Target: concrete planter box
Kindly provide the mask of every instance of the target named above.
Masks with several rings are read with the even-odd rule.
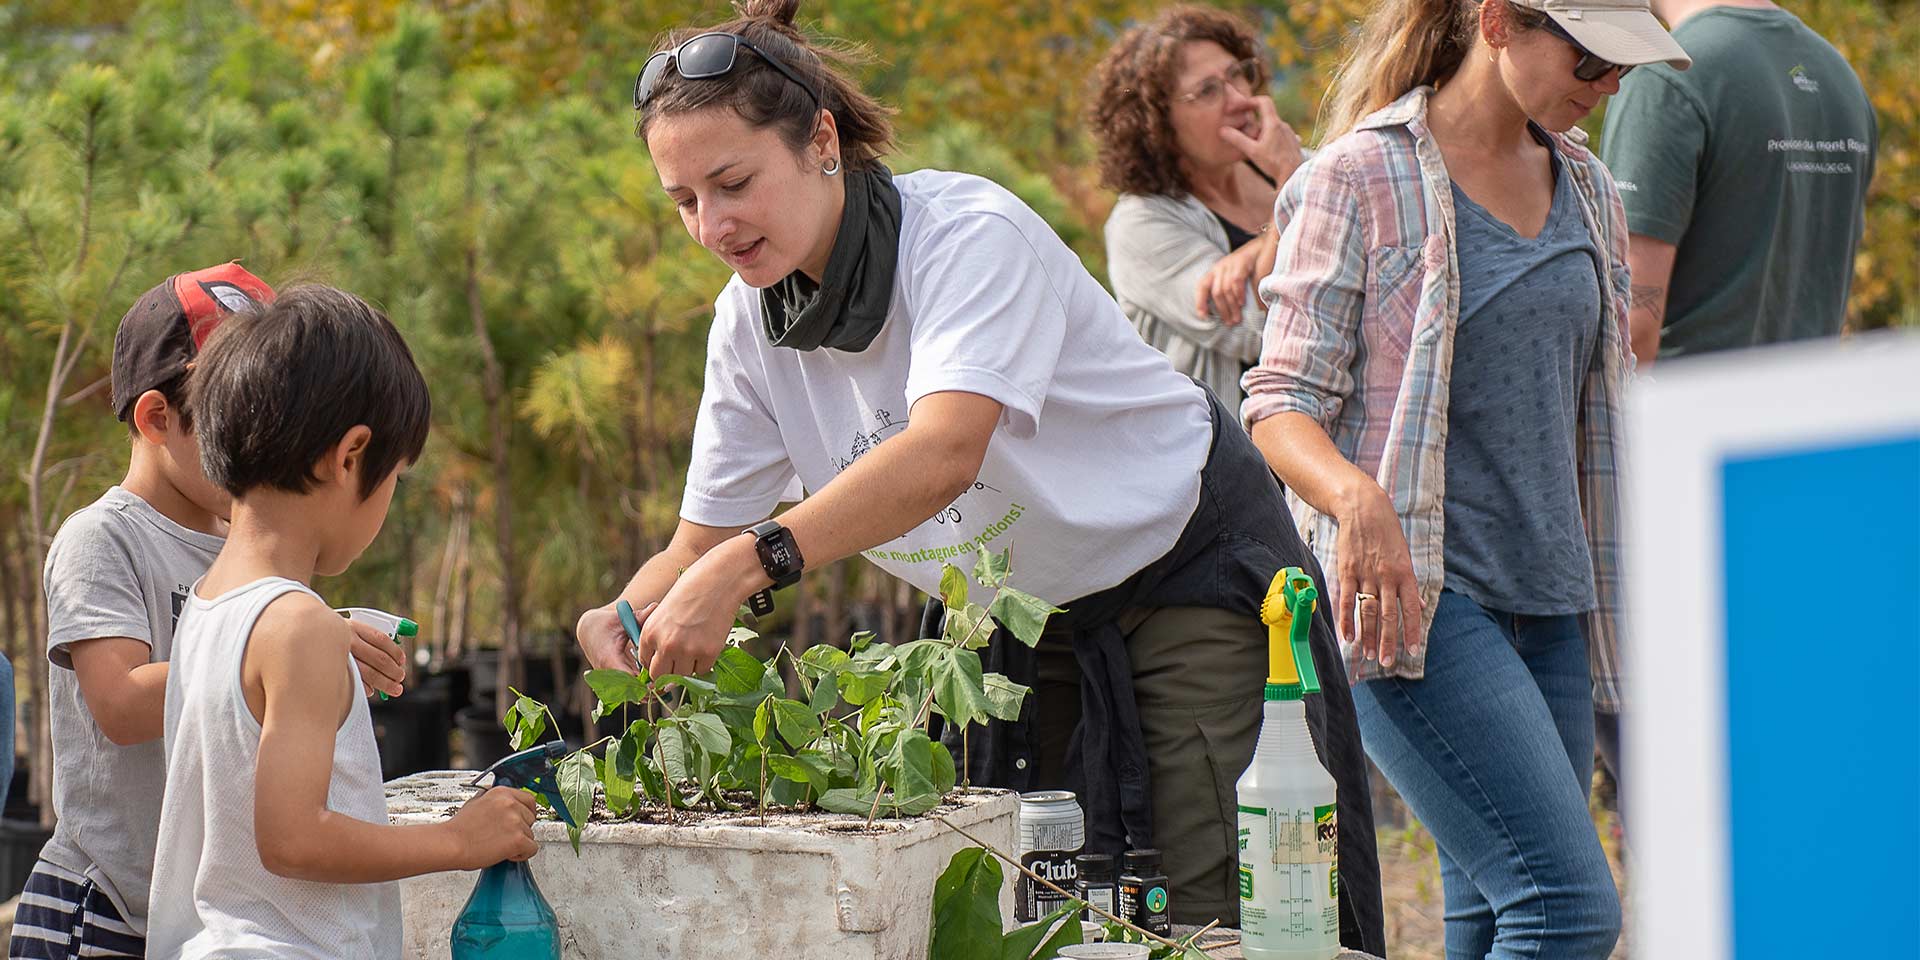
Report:
[[[763,827],[755,814],[682,814],[679,826],[656,821],[588,824],[576,858],[567,840],[564,824],[543,820],[534,829],[542,851],[530,862],[538,884],[558,916],[566,960],[638,960],[648,958],[832,957],[836,960],[917,960],[925,955],[934,882],[952,854],[971,843],[933,819],[882,820],[868,833],[860,817],[828,814],[772,815]],[[446,960],[451,927],[477,879],[477,873],[443,873],[401,881],[407,959]],[[473,772],[439,771],[406,776],[386,784],[390,819],[397,824],[434,822],[445,817],[476,792],[464,786]],[[1004,850],[1015,850],[1018,797],[1002,790],[956,793],[935,813]],[[1013,916],[1011,883],[1001,894],[1003,916]]]

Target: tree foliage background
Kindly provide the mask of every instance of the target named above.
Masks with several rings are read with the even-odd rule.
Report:
[[[710,304],[728,274],[684,234],[632,132],[631,79],[662,29],[727,16],[720,2],[574,0],[28,0],[0,7],[0,462],[0,626],[23,684],[24,739],[44,740],[39,565],[57,522],[121,476],[128,439],[108,408],[107,373],[114,326],[134,296],[171,273],[237,258],[276,286],[313,278],[355,291],[384,306],[407,336],[435,392],[435,429],[427,454],[404,483],[382,539],[328,596],[414,615],[436,659],[494,646],[549,655],[557,678],[577,611],[604,600],[672,530],[698,391]],[[801,10],[812,29],[865,43],[877,57],[862,79],[900,109],[901,170],[930,165],[988,174],[1032,203],[1104,279],[1099,228],[1113,199],[1098,188],[1080,112],[1090,68],[1121,30],[1159,5],[1138,0],[836,0]],[[1884,138],[1852,308],[1854,329],[1920,322],[1920,14],[1908,0],[1795,0],[1787,4],[1849,56],[1875,100]],[[1270,1],[1237,6],[1267,37],[1282,114],[1306,132],[1361,0]],[[860,625],[907,630],[910,592],[856,562],[810,577],[789,608],[799,645]]]

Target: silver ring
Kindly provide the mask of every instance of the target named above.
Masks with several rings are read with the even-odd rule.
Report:
[[[840,172],[841,166],[840,161],[838,157],[833,157],[831,161],[830,165],[823,165],[822,170],[823,174],[830,177],[836,175]]]

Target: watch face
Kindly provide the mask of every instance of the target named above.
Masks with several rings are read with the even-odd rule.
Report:
[[[793,552],[785,537],[775,540],[769,544],[769,556],[774,566],[784,569],[790,569],[794,564]]]

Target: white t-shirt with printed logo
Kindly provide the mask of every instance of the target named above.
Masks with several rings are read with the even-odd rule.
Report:
[[[976,546],[1013,551],[1014,587],[1060,605],[1119,583],[1172,548],[1198,501],[1201,470],[1211,447],[1211,423],[1204,391],[1140,338],[1113,300],[1037,214],[991,180],[958,173],[921,171],[895,177],[902,204],[902,225],[892,306],[880,335],[863,352],[774,348],[765,340],[759,292],[736,276],[718,298],[681,516],[694,523],[725,528],[766,519],[795,479],[806,493],[817,492],[866,452],[905,429],[915,401],[933,392],[958,391],[988,396],[1005,407],[974,486],[942,511],[899,538],[864,552],[871,561],[926,592],[937,593],[942,559],[969,568]]]

